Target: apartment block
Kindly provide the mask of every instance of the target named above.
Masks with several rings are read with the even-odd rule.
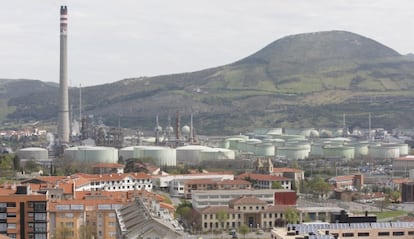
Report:
[[[0,196],[0,234],[4,234],[11,238],[22,239],[46,239],[50,238],[49,217],[49,212],[48,195],[39,193],[32,192],[29,186],[18,186],[12,189],[6,194],[4,190]]]

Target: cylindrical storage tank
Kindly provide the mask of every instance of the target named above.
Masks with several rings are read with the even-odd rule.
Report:
[[[249,140],[245,142],[245,149],[241,151],[248,152],[250,152],[254,154],[256,150],[256,145],[262,143],[262,141],[257,139],[249,139]]]
[[[343,144],[351,141],[351,139],[343,137],[337,137],[330,139],[330,142],[333,144]]]
[[[286,141],[295,141],[306,140],[305,136],[301,135],[283,135],[281,136],[280,137],[280,138],[285,140]]]
[[[320,137],[323,138],[332,138],[333,136],[333,135],[332,131],[326,129],[322,129],[320,132]]]
[[[285,128],[285,135],[300,135],[300,134],[302,130],[303,129],[293,128]]]
[[[229,142],[229,149],[238,150],[239,150],[239,143],[242,142],[246,141],[246,139],[241,137],[236,137],[232,138],[228,138],[225,140]]]
[[[262,143],[270,143],[275,146],[277,147],[280,146],[284,146],[285,144],[285,140],[281,139],[266,139],[262,141],[264,142]]]
[[[323,148],[324,144],[322,143],[314,143],[311,145],[311,149],[310,154],[311,156],[322,157],[323,155]]]
[[[118,163],[118,151],[116,148],[110,147],[87,146],[80,146],[78,147],[74,147],[65,149],[64,156],[65,160],[71,160],[84,162],[91,163]]]
[[[266,133],[267,135],[272,136],[282,135],[283,133],[283,132],[282,128],[271,128],[273,129],[269,129]]]
[[[200,152],[200,156],[201,160],[205,161],[206,160],[233,160],[235,159],[235,155],[234,151],[228,149],[218,148],[208,148],[210,149],[205,149]]]
[[[200,152],[203,150],[210,149],[210,147],[203,146],[197,145],[187,145],[189,146],[184,146],[176,148],[176,159],[178,163],[195,164],[199,163],[201,159],[201,157]]]
[[[228,140],[224,140],[220,142],[220,146],[223,148],[229,149],[230,147],[230,141]]]
[[[147,146],[140,148],[136,148],[137,159],[138,158],[150,158],[154,159],[156,164],[159,166],[176,166],[176,150],[171,148],[166,147],[154,146]]]
[[[120,149],[118,153],[119,155],[119,157],[121,157],[125,160],[129,159],[134,158],[134,146],[130,146],[128,147],[127,147]]]
[[[290,141],[286,142],[285,146],[294,146],[303,147],[307,148],[309,154],[311,150],[311,144],[306,140],[303,141]]]
[[[374,159],[395,159],[400,157],[399,148],[399,146],[394,144],[389,145],[385,144],[380,144],[382,145],[373,145],[369,146],[369,157],[373,158]]]
[[[397,144],[399,147],[400,158],[402,156],[405,156],[409,154],[409,148],[408,144]]]
[[[30,160],[37,161],[48,161],[48,150],[44,149],[45,148],[34,147],[30,147],[28,148],[24,148],[20,149],[17,151],[17,155],[21,161],[32,161]]]
[[[284,157],[288,159],[298,159],[300,160],[308,158],[309,154],[309,150],[308,147],[300,146],[282,146],[276,148],[276,155],[280,157]]]
[[[355,151],[354,147],[350,146],[336,145],[326,145],[323,147],[324,151],[324,157],[327,158],[342,158],[347,159],[349,160],[354,158],[355,156]]]
[[[301,131],[300,131],[299,135],[302,135],[306,137],[307,138],[318,138],[319,136],[319,132],[316,130],[312,128],[308,128],[310,129],[304,129]]]
[[[260,143],[262,144],[257,144],[256,147],[255,155],[258,156],[274,156],[275,154],[275,146],[270,143]]]
[[[354,143],[350,143],[345,145],[348,146],[354,147],[355,151],[355,158],[359,158],[367,156],[369,152],[369,143],[367,142],[358,142]]]

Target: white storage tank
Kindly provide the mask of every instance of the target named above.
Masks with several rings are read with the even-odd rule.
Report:
[[[400,158],[401,156],[405,156],[409,154],[410,148],[409,150],[409,145],[407,144],[397,144],[399,147]]]
[[[300,146],[282,146],[276,148],[276,155],[280,157],[284,157],[288,159],[298,159],[300,160],[308,158],[309,154],[309,150],[308,147]]]
[[[187,145],[189,146],[184,146],[176,148],[176,159],[178,163],[195,164],[199,163],[201,159],[201,157],[200,152],[207,149],[210,149],[210,147],[198,145]]]
[[[313,128],[308,128],[310,129],[304,129],[298,134],[305,136],[307,138],[319,138],[319,132]]]
[[[314,143],[311,145],[311,149],[310,154],[311,156],[322,157],[323,155],[323,148],[325,144],[323,143]]]
[[[218,148],[208,148],[210,149],[205,149],[200,152],[200,156],[201,160],[233,160],[235,159],[235,155],[234,151],[228,149]]]
[[[311,150],[311,144],[306,140],[301,140],[299,141],[290,141],[286,142],[285,146],[294,146],[303,147],[307,148],[309,154]]]
[[[17,155],[22,162],[27,161],[32,161],[30,160],[37,161],[50,161],[48,158],[48,150],[43,148],[35,147],[27,147],[29,148],[24,148],[20,149],[17,151]]]
[[[239,149],[242,151],[246,152],[250,152],[254,154],[256,150],[256,145],[262,143],[262,141],[258,139],[249,139],[248,141],[244,142],[245,144],[245,148],[243,149]]]
[[[286,142],[289,141],[295,141],[306,140],[305,136],[301,135],[283,135],[278,137],[280,138],[286,141]]]
[[[238,150],[239,150],[239,143],[242,142],[247,141],[245,140],[248,140],[243,137],[231,137],[233,138],[228,138],[225,140],[229,142],[229,149]]]
[[[356,142],[354,143],[350,143],[345,145],[348,146],[354,147],[355,151],[355,158],[359,158],[367,156],[369,152],[369,143],[367,142]]]
[[[266,135],[268,135],[272,137],[274,136],[278,136],[283,134],[283,132],[282,128],[271,128],[273,129],[269,129],[266,133]]]
[[[322,129],[320,132],[320,137],[323,138],[332,138],[333,136],[333,135],[332,131],[326,129]]]
[[[139,148],[135,148],[135,153],[137,154],[137,158],[150,158],[154,159],[156,164],[159,166],[176,166],[176,149],[168,148],[169,147],[151,146],[144,146]]]
[[[327,158],[333,157],[334,158],[342,158],[347,159],[349,160],[354,158],[355,156],[355,148],[351,146],[337,145],[326,145],[322,148],[324,148],[324,157]]]
[[[373,158],[374,159],[395,159],[400,157],[400,153],[399,151],[400,149],[398,145],[392,144],[382,144],[380,145],[370,145],[369,148],[369,157]]]
[[[125,160],[129,159],[134,158],[134,146],[130,146],[128,147],[127,147],[120,149],[118,153],[119,155],[119,157],[121,157]]]
[[[260,143],[262,144],[257,144],[256,147],[255,155],[258,156],[274,156],[275,154],[275,146],[270,143]]]
[[[73,147],[65,149],[64,156],[65,160],[71,160],[84,162],[91,163],[118,163],[118,151],[116,148],[110,147],[87,146],[79,146],[77,147]]]
[[[281,139],[265,139],[264,138],[263,143],[270,143],[275,146],[277,147],[280,146],[284,146],[285,144],[285,140]]]

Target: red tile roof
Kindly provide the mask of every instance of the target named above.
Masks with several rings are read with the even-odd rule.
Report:
[[[250,197],[242,196],[244,197],[237,198],[230,200],[229,204],[238,205],[265,205],[268,203],[255,197]]]
[[[274,175],[260,174],[248,173],[244,173],[235,177],[237,178],[235,179],[245,179],[249,178],[253,180],[268,181],[289,181],[290,179],[285,177]]]

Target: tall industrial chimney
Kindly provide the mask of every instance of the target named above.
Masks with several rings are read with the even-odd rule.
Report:
[[[68,91],[67,66],[67,6],[61,6],[60,11],[60,79],[59,90],[60,96],[59,101],[58,124],[57,129],[58,127],[58,139],[62,143],[69,143],[69,114]]]

